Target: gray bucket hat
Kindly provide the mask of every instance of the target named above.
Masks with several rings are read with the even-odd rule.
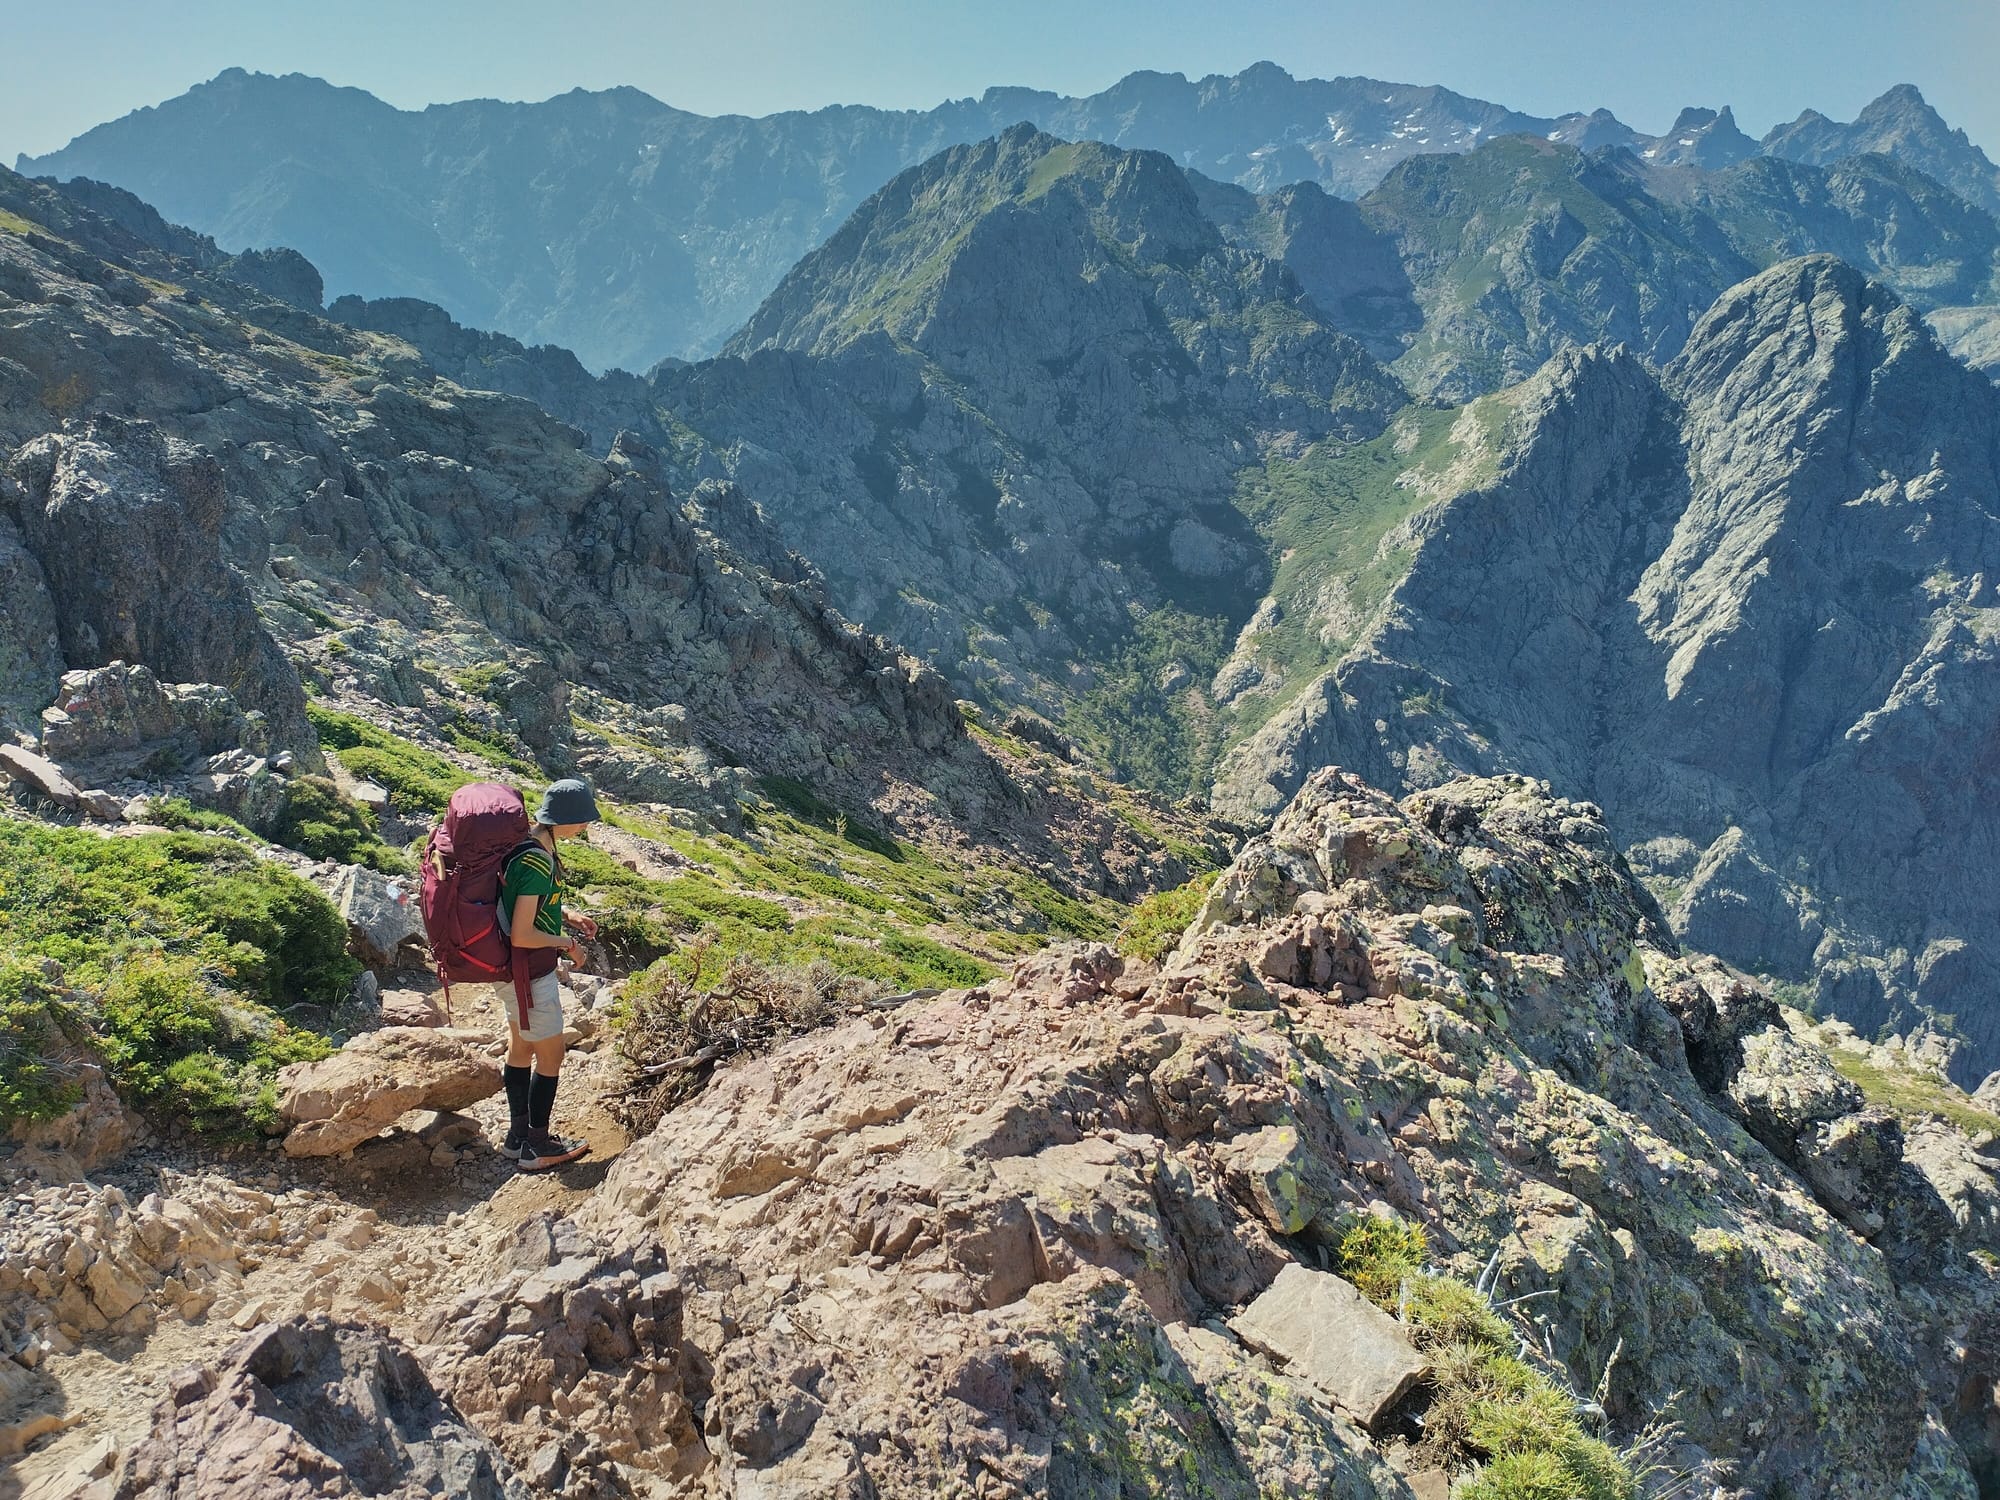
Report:
[[[544,825],[585,824],[600,821],[601,817],[588,784],[579,778],[556,781],[547,788],[536,815],[536,823]]]

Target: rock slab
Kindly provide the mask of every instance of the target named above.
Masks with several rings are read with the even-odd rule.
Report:
[[[20,781],[63,807],[75,808],[82,794],[52,761],[15,745],[0,745],[0,771],[12,779]]]
[[[328,1058],[287,1067],[279,1075],[281,1118],[293,1126],[284,1143],[287,1154],[295,1156],[332,1156],[355,1148],[412,1109],[456,1111],[499,1092],[502,1083],[499,1065],[477,1049],[484,1038],[451,1030],[393,1026],[362,1035]]]
[[[492,1445],[431,1384],[417,1360],[387,1332],[315,1318],[267,1325],[235,1346],[217,1369],[191,1369],[178,1376],[155,1415],[152,1431],[119,1474],[117,1496],[175,1500],[290,1500],[294,1497],[452,1495],[474,1500],[525,1500],[530,1492]]]
[[[1291,1264],[1284,1267],[1270,1287],[1229,1323],[1243,1341],[1283,1362],[1287,1368],[1316,1385],[1366,1427],[1375,1428],[1429,1368],[1398,1320],[1377,1308],[1343,1278]]]
[[[339,872],[328,895],[348,925],[350,950],[372,969],[384,970],[394,967],[405,945],[422,945],[424,937],[411,879],[384,876],[361,866],[346,866]]]

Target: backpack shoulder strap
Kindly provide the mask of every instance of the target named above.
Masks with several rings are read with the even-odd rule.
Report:
[[[560,886],[564,875],[563,863],[559,854],[552,853],[535,838],[531,837],[520,842],[508,851],[501,864],[501,878],[503,883],[517,858],[533,853],[550,860],[552,879]]]

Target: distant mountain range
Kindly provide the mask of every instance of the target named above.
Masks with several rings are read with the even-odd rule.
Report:
[[[96,178],[133,191],[169,217],[211,234],[227,249],[291,245],[316,263],[334,294],[424,297],[469,324],[571,349],[590,367],[644,370],[663,356],[699,357],[717,350],[796,262],[896,173],[952,145],[988,138],[1023,120],[1057,136],[1163,151],[1185,168],[1262,193],[1299,181],[1358,198],[1411,156],[1469,150],[1497,136],[1527,132],[1585,151],[1625,146],[1648,166],[1721,168],[1762,152],[1818,165],[1868,151],[1889,154],[1986,210],[2000,210],[2000,172],[1907,86],[1892,89],[1845,126],[1811,113],[1753,142],[1726,111],[1686,110],[1663,137],[1643,136],[1602,111],[1544,119],[1444,90],[1361,79],[1299,80],[1267,62],[1228,78],[1139,73],[1084,99],[1010,87],[914,113],[845,106],[759,118],[690,115],[628,88],[568,94],[536,104],[469,101],[401,112],[366,93],[301,75],[273,77],[233,69],[177,98],[91,130],[58,152],[17,162],[24,174]]]

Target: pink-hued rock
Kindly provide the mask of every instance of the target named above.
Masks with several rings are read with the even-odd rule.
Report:
[[[1228,1324],[1246,1343],[1278,1359],[1288,1371],[1312,1382],[1365,1427],[1375,1428],[1426,1372],[1429,1366],[1410,1339],[1402,1323],[1367,1300],[1354,1286],[1338,1276],[1294,1264],[1285,1266],[1271,1286]]]
[[[471,1500],[526,1500],[531,1491],[512,1472],[493,1444],[439,1395],[419,1362],[385,1330],[303,1318],[265,1325],[235,1345],[216,1369],[183,1370],[156,1411],[150,1435],[136,1447],[118,1477],[118,1500],[318,1500],[322,1497],[452,1495]]]
[[[21,781],[63,807],[74,808],[79,804],[82,794],[55,763],[39,755],[15,745],[0,744],[0,770],[15,780]]]
[[[412,1109],[458,1110],[498,1092],[503,1084],[498,1064],[481,1050],[484,1038],[455,1031],[413,1027],[389,1027],[357,1037],[337,1053],[315,1062],[295,1064],[280,1072],[280,1116],[294,1127],[284,1141],[288,1155],[325,1157],[353,1149]]]

